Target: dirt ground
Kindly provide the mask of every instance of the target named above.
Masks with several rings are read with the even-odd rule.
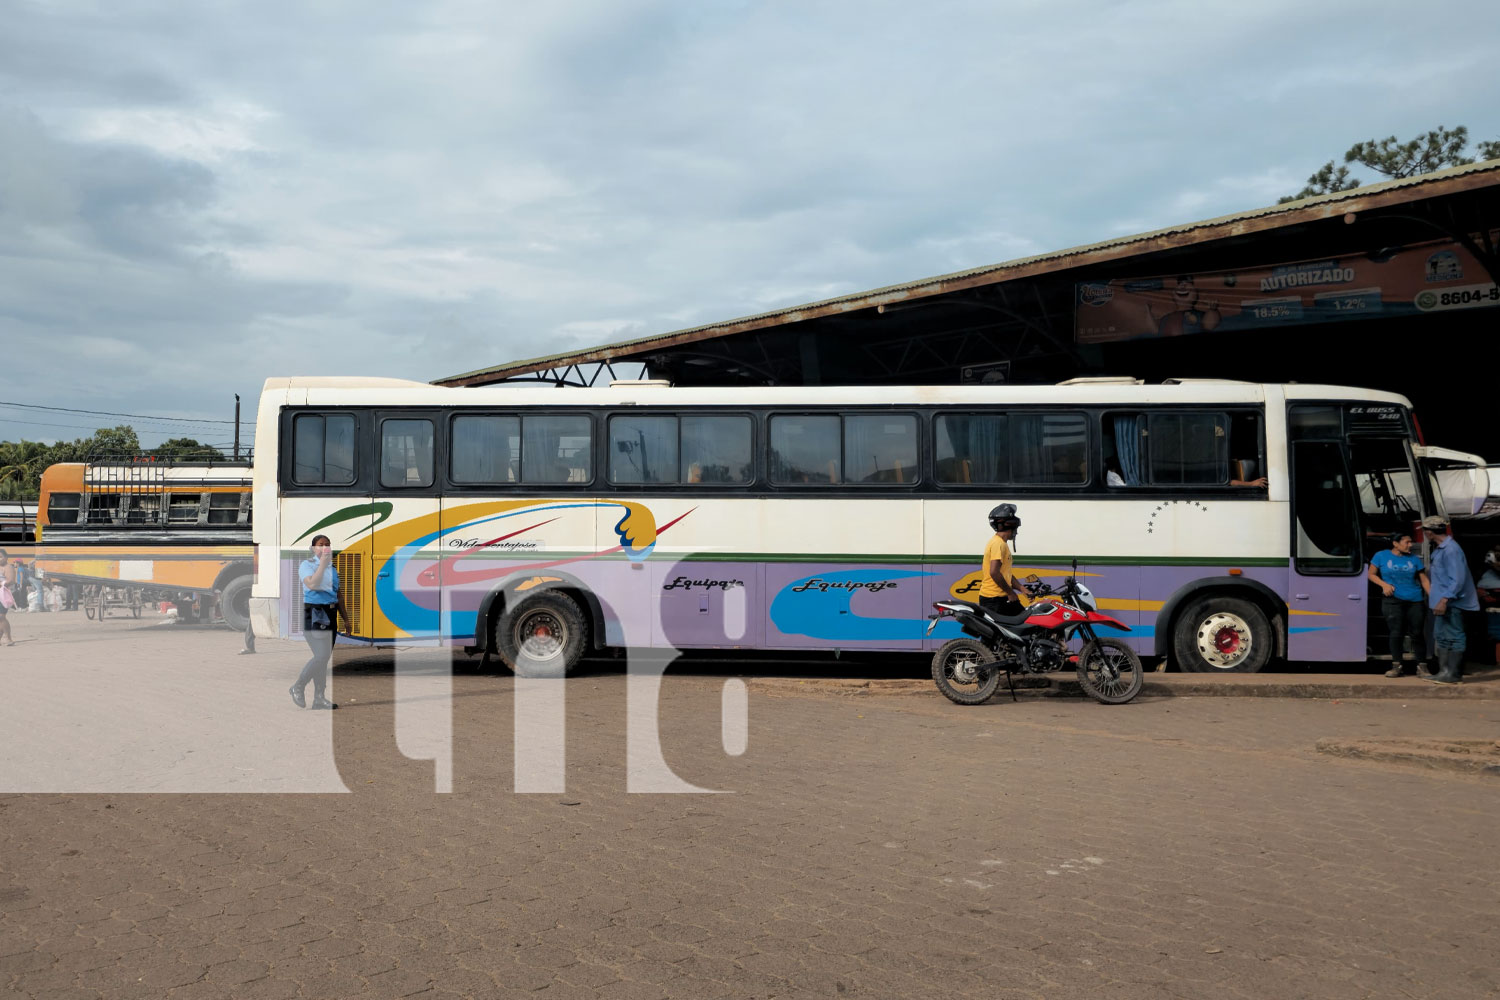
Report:
[[[932,697],[847,697],[820,687],[748,691],[748,749],[737,757],[723,749],[737,689],[725,664],[668,673],[658,702],[661,757],[683,780],[721,794],[628,794],[627,721],[642,718],[621,667],[606,661],[566,684],[566,789],[516,795],[517,682],[507,673],[428,654],[340,654],[333,714],[296,710],[285,690],[307,656],[295,643],[262,642],[257,656],[236,656],[239,638],[223,630],[71,615],[16,615],[17,646],[0,649],[0,980],[11,995],[43,997],[851,997],[1488,997],[1500,990],[1493,935],[1500,920],[1500,779],[1318,753],[1317,742],[1491,741],[1500,736],[1500,700],[1148,697],[1115,709],[1076,699],[1028,698],[963,709]],[[521,696],[523,741],[543,721]]]

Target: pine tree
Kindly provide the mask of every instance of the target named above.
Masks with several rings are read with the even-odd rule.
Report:
[[[1403,143],[1395,136],[1355,143],[1343,155],[1344,166],[1338,166],[1332,159],[1308,178],[1307,185],[1298,193],[1280,198],[1278,204],[1318,195],[1357,188],[1361,181],[1351,175],[1347,164],[1358,164],[1386,177],[1394,179],[1416,176],[1444,168],[1474,163],[1475,158],[1466,154],[1469,136],[1467,126],[1450,129],[1440,127]],[[1500,140],[1478,142],[1477,147],[1479,159],[1500,159]]]

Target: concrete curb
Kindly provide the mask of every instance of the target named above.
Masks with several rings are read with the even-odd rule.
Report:
[[[1495,777],[1500,777],[1500,740],[1427,740],[1402,738],[1376,741],[1362,741],[1325,738],[1317,741],[1316,748],[1320,753],[1347,758],[1413,765],[1431,769]]]
[[[1402,679],[1329,677],[1301,678],[1291,675],[1226,675],[1148,674],[1143,684],[1142,697],[1242,697],[1341,700],[1479,700],[1500,699],[1500,674],[1490,671],[1462,685],[1439,685],[1411,678]],[[773,695],[821,694],[854,697],[908,697],[937,695],[933,682],[921,679],[799,678],[746,678],[750,689]],[[1084,697],[1075,677],[1071,673],[1015,678],[1015,689],[1020,696]],[[1002,698],[1008,694],[1003,684],[995,697]]]
[[[1288,678],[1284,680],[1247,682],[1232,678],[1215,677],[1195,678],[1190,675],[1178,675],[1184,679],[1168,681],[1146,679],[1142,694],[1157,696],[1198,697],[1251,697],[1355,700],[1376,699],[1421,700],[1446,699],[1483,700],[1500,698],[1500,685],[1489,683],[1441,685],[1426,682],[1378,681],[1316,681]]]

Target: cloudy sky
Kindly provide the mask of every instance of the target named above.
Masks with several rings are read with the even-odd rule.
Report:
[[[1466,123],[1479,138],[1500,137],[1495,65],[1500,29],[1489,0],[1424,3],[1059,0],[776,2],[613,0],[256,1],[0,0],[0,401],[227,420],[235,391],[252,403],[267,375],[378,374],[426,380],[503,361],[693,325],[1270,203],[1357,139]],[[0,439],[79,437],[101,421],[84,415],[0,407]],[[178,431],[227,442],[228,425],[180,425]],[[149,445],[168,425],[135,422]]]

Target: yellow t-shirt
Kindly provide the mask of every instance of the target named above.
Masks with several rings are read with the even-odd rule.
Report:
[[[1012,577],[1012,554],[1007,541],[996,534],[991,536],[985,547],[981,572],[981,583],[979,593],[981,597],[1003,597],[1005,593],[992,577],[990,571],[992,561],[999,560],[1001,564],[1001,574],[1008,582]]]

